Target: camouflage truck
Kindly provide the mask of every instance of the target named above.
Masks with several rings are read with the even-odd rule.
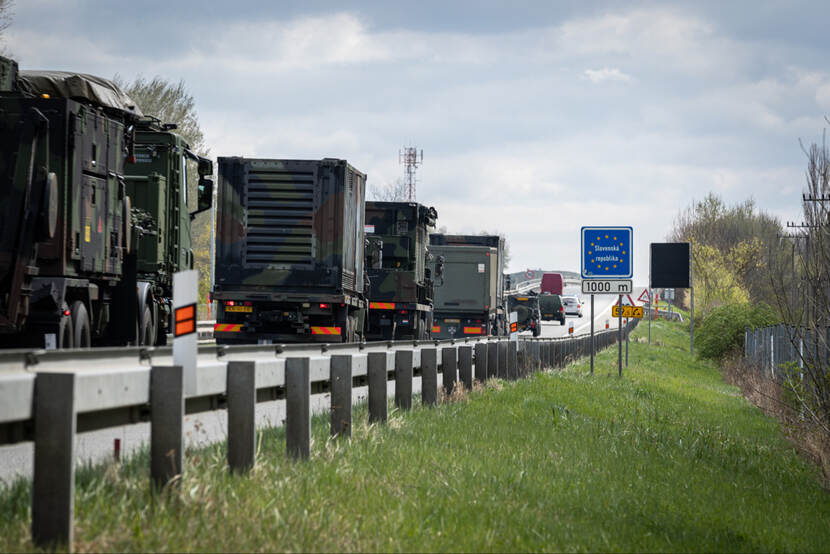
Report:
[[[148,185],[139,185],[128,176],[147,175],[143,166],[133,163],[141,142],[172,135],[169,131],[144,118],[134,102],[111,82],[91,75],[49,71],[18,71],[16,62],[0,57],[0,177],[6,200],[0,208],[3,229],[0,238],[0,340],[5,345],[53,348],[86,347],[96,344],[153,344],[169,327],[170,283],[174,271],[190,267],[187,253],[179,255],[178,247],[189,248],[190,217],[183,193],[184,152],[172,155],[169,166]],[[199,209],[210,207],[212,183],[203,176],[212,173],[210,160],[201,160]],[[152,262],[167,260],[165,265],[145,263],[148,253],[143,235],[153,235],[150,241],[158,251]],[[167,234],[176,236],[176,252],[172,251],[158,223],[167,222]],[[161,200],[145,205],[142,193]]]
[[[508,307],[508,313],[517,312],[517,322],[519,331],[531,331],[534,337],[540,336],[541,328],[540,324],[541,318],[539,297],[535,295],[512,295],[507,297]]]
[[[429,238],[429,228],[435,227],[437,212],[434,208],[407,202],[367,202],[365,212],[365,234],[369,245],[366,258],[366,271],[370,284],[368,296],[369,304],[367,334],[367,340],[428,339],[432,325],[433,289],[431,270],[427,266],[427,245]]]
[[[486,335],[500,336],[508,333],[502,304],[503,292],[502,288],[503,242],[499,237],[487,237],[431,234],[429,249],[435,282],[432,338],[455,338],[467,336]],[[484,245],[467,244],[466,239],[484,242]],[[485,240],[500,246],[490,248]],[[437,264],[442,264],[440,271]]]
[[[218,159],[219,181],[215,283],[212,297],[218,304],[214,335],[219,344],[289,342],[351,342],[362,338],[365,319],[364,230],[365,175],[340,159],[304,160],[251,159],[237,157],[223,157]]]

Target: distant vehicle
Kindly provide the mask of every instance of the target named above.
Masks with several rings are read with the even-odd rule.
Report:
[[[544,321],[556,320],[560,322],[560,325],[565,325],[566,316],[560,295],[552,294],[542,294],[538,296],[540,306],[541,318]]]
[[[523,331],[527,330],[531,331],[534,337],[539,336],[541,330],[540,325],[541,319],[539,297],[531,295],[521,296],[508,296],[508,313],[513,312],[517,312],[518,331]]]
[[[562,295],[563,291],[563,276],[559,273],[546,273],[542,275],[541,286],[541,292],[557,295]]]
[[[578,297],[574,295],[567,295],[562,297],[562,301],[564,309],[566,315],[576,315],[581,318],[583,314],[582,308],[583,304],[582,300]]]

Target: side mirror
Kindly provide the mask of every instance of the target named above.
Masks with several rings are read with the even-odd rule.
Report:
[[[190,213],[191,219],[196,215],[211,208],[213,196],[213,186],[214,184],[212,180],[205,177],[200,177],[198,184],[197,197],[197,211]]]

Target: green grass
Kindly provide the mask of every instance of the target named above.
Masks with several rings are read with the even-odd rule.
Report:
[[[82,470],[78,476],[76,506],[76,548],[81,550],[180,551],[229,551],[264,550],[325,551],[827,551],[830,546],[830,497],[820,482],[817,469],[800,459],[784,439],[779,426],[745,401],[736,388],[724,384],[716,367],[691,357],[681,324],[653,322],[653,347],[636,340],[648,336],[645,324],[636,331],[624,379],[617,379],[615,347],[598,355],[595,376],[588,376],[586,361],[515,383],[496,383],[460,402],[405,413],[391,412],[388,426],[367,426],[365,406],[356,410],[353,440],[328,440],[326,418],[314,419],[312,461],[298,464],[285,459],[283,430],[262,432],[256,470],[245,476],[228,475],[221,445],[188,453],[185,474],[178,489],[167,494],[149,493],[147,453],[120,466]],[[0,493],[0,551],[28,550],[28,484],[18,484]]]

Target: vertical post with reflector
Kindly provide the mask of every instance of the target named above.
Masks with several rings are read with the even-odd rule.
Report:
[[[198,271],[193,270],[174,273],[173,279],[173,365],[182,367],[184,380],[184,388],[185,396],[190,396],[196,394],[196,362],[198,343],[198,335],[196,331],[198,278]]]

